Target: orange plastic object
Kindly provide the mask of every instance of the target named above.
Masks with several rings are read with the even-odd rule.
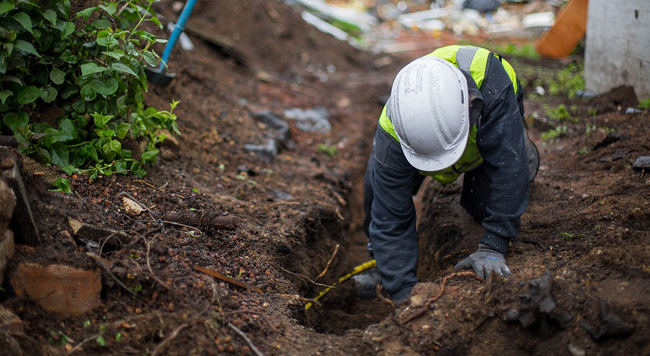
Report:
[[[543,57],[550,58],[560,58],[568,56],[582,39],[586,32],[588,8],[588,0],[571,0],[557,15],[555,23],[549,30],[545,31],[537,41],[535,47],[538,54]]]

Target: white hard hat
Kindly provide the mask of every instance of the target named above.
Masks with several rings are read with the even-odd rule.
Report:
[[[458,68],[445,60],[435,57],[423,57],[410,63],[397,74],[392,86],[389,104],[389,114],[405,156],[411,165],[421,171],[440,171],[452,166],[463,154],[468,140],[469,132],[469,101],[467,80]]]

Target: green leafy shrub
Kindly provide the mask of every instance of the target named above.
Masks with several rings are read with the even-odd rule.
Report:
[[[568,132],[568,128],[567,125],[560,125],[555,128],[555,129],[547,131],[542,133],[541,136],[542,139],[545,144],[550,144],[554,142],[563,137],[567,136]]]
[[[70,0],[55,0],[37,3],[18,0],[0,2],[0,36],[3,42],[0,48],[0,112],[3,116],[0,130],[12,132],[19,142],[21,151],[36,158],[40,162],[59,166],[69,173],[76,171],[90,173],[91,181],[100,174],[131,173],[140,176],[146,174],[142,165],[156,163],[157,153],[156,144],[165,139],[164,130],[179,134],[173,110],[178,102],[172,102],[170,111],[161,111],[144,105],[144,94],[147,90],[147,81],[143,62],[155,67],[159,57],[150,49],[153,44],[165,41],[141,29],[142,22],[150,21],[160,26],[160,22],[150,8],[152,0],[132,0],[104,1],[99,5],[71,14]],[[54,118],[39,120],[36,109],[52,104],[61,114]],[[124,140],[143,141],[144,152],[134,159],[132,151],[123,147]]]
[[[583,76],[583,66],[580,64],[570,64],[559,72],[555,81],[549,84],[549,93],[552,95],[564,95],[571,99],[575,98],[577,91],[585,89],[585,84]]]
[[[639,108],[644,109],[650,109],[650,98],[642,100],[640,100],[639,107]]]

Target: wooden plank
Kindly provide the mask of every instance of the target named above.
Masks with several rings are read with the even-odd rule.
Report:
[[[582,39],[586,33],[587,23],[588,0],[570,0],[568,4],[558,13],[555,24],[540,37],[536,43],[535,49],[541,56],[549,58],[560,58],[568,56]]]

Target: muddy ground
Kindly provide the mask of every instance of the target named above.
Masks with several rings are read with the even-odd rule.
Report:
[[[565,95],[535,95],[532,87],[553,82],[559,69],[582,61],[580,54],[562,61],[507,57],[528,87],[525,105],[531,136],[541,149],[541,170],[531,188],[531,204],[522,218],[522,231],[506,256],[514,276],[478,281],[471,276],[453,276],[451,266],[474,250],[482,230],[459,206],[461,183],[443,187],[429,182],[418,194],[421,280],[408,303],[395,311],[386,301],[355,299],[350,283],[339,285],[307,312],[303,305],[353,267],[368,260],[361,224],[362,177],[380,112],[398,68],[429,50],[388,55],[362,52],[305,24],[298,10],[276,1],[225,0],[217,2],[199,1],[189,23],[228,39],[217,46],[193,35],[194,52],[174,51],[169,68],[178,75],[169,87],[151,87],[146,102],[161,109],[176,99],[181,135],[163,145],[160,160],[144,179],[121,176],[104,177],[90,184],[85,176],[71,176],[74,194],[52,193],[46,177],[55,170],[19,160],[43,243],[35,248],[19,245],[6,274],[10,281],[20,262],[59,263],[96,270],[98,262],[87,253],[101,254],[104,265],[100,306],[81,316],[67,317],[42,310],[36,301],[16,298],[9,282],[5,282],[2,305],[22,318],[24,333],[15,337],[25,355],[95,354],[110,355],[134,354],[397,355],[431,354],[450,355],[650,355],[650,201],[649,176],[632,168],[633,159],[650,153],[650,112],[624,114],[627,107],[639,104],[625,87],[592,100],[570,99]],[[264,145],[278,133],[255,117],[267,110],[281,117],[284,109],[327,107],[332,130],[326,133],[304,132],[290,121],[290,137],[271,160],[245,149],[246,144]],[[69,216],[95,226],[125,231],[127,237],[123,244],[111,242],[98,247],[70,238]],[[234,230],[172,224],[149,211],[203,216],[234,217],[238,223]],[[563,103],[577,120],[566,120],[569,135],[547,145],[540,135],[553,127],[544,105],[555,107]],[[486,46],[496,45],[488,39],[414,34],[407,41],[420,40],[434,48],[459,41]],[[206,267],[252,286],[249,290],[197,271],[194,266]],[[126,214],[122,198],[131,197],[149,209],[136,217]],[[175,18],[169,2],[163,1],[158,10],[169,18]]]

